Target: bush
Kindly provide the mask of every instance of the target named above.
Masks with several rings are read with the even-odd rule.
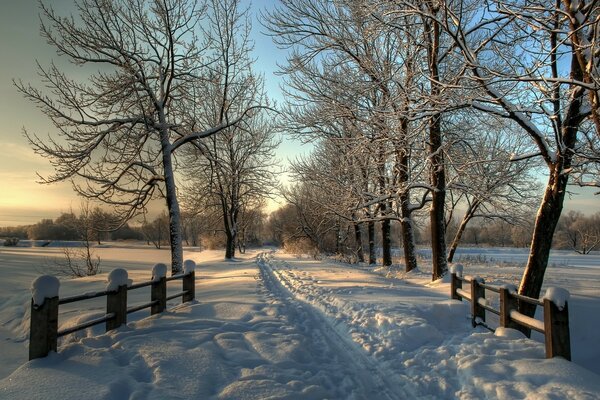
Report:
[[[9,238],[5,239],[4,244],[4,246],[14,247],[17,246],[18,242],[19,242],[19,238],[15,237],[11,238]]]
[[[319,251],[309,239],[305,238],[298,238],[296,239],[289,239],[285,240],[283,248],[285,252],[289,254],[300,255],[309,255],[318,260],[320,253]]]

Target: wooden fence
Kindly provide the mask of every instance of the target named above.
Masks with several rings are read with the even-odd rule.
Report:
[[[52,351],[57,351],[57,338],[103,323],[106,323],[106,331],[113,330],[126,323],[128,314],[145,309],[150,308],[151,315],[163,312],[166,308],[167,301],[177,298],[182,296],[182,303],[194,300],[195,296],[195,273],[193,269],[190,271],[169,277],[164,276],[164,272],[159,278],[154,278],[150,281],[128,285],[119,285],[116,289],[67,297],[61,299],[57,296],[53,297],[45,297],[41,305],[35,304],[33,297],[31,303],[30,337],[29,350],[29,360],[45,357]],[[106,314],[102,317],[59,331],[58,326],[59,305],[67,304],[100,297],[106,296]],[[127,307],[127,295],[128,291],[142,288],[151,286],[151,297],[150,302],[138,305]],[[167,281],[182,280],[183,291],[167,296]],[[127,277],[126,271],[122,270]]]
[[[520,295],[506,287],[487,285],[482,278],[465,277],[453,272],[451,276],[451,298],[459,300],[465,299],[470,302],[472,322],[473,326],[485,323],[487,311],[499,316],[499,325],[503,327],[517,329],[521,326],[544,334],[545,340],[546,358],[562,357],[570,361],[571,357],[569,325],[568,308],[567,301],[561,309],[552,300],[545,298],[541,300]],[[543,307],[543,322],[520,313],[517,308],[519,301]],[[497,293],[499,297],[499,309],[494,309],[486,299],[486,290]],[[463,289],[463,282],[470,286],[470,290]]]

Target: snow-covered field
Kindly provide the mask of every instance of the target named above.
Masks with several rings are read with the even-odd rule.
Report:
[[[263,250],[250,252],[233,262],[224,262],[220,252],[187,251],[185,256],[198,262],[196,302],[180,305],[175,299],[167,312],[150,318],[147,310],[129,315],[128,325],[104,334],[102,325],[64,338],[59,344],[59,353],[27,363],[29,287],[47,258],[60,255],[60,248],[0,248],[0,379],[0,399],[266,399],[396,399],[415,398],[446,399],[517,398],[544,399],[599,399],[600,391],[600,268],[553,266],[548,271],[547,284],[565,287],[571,291],[570,309],[573,364],[561,359],[545,360],[543,345],[510,331],[493,334],[481,328],[471,329],[466,302],[450,301],[448,283],[429,285],[427,266],[407,276],[364,266],[352,266],[332,261],[317,261]],[[149,280],[153,263],[169,261],[169,253],[163,250],[106,247],[95,250],[102,259],[104,275],[61,282],[61,296],[104,289],[107,272],[116,267],[127,267],[134,282]],[[465,265],[465,274],[478,274],[490,282],[517,282],[521,267],[503,263],[478,263],[471,257]],[[62,328],[99,315],[104,308],[104,298],[62,306],[58,325]],[[129,292],[130,304],[146,302],[150,297],[147,288]],[[180,281],[171,290],[176,292]]]

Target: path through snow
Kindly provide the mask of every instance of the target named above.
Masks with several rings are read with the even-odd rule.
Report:
[[[575,399],[597,399],[600,388],[598,376],[574,364],[559,359],[545,360],[541,344],[522,338],[500,337],[470,328],[465,304],[447,299],[447,287],[440,291],[377,275],[372,269],[264,253],[231,262],[207,258],[205,253],[192,253],[197,263],[197,301],[177,306],[160,315],[135,320],[112,332],[102,333],[102,327],[91,329],[60,344],[60,353],[26,363],[0,382],[0,399],[319,399],[478,399],[482,398]],[[63,281],[65,293],[96,283],[101,288],[104,284],[100,276],[83,282]],[[72,309],[58,319],[62,326],[72,324],[77,317]],[[150,266],[129,275],[136,281],[147,279]],[[89,309],[95,314],[99,306],[92,304]]]

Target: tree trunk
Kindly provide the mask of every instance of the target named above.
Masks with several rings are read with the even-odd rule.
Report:
[[[226,247],[225,258],[228,259],[232,259],[235,257],[236,243],[236,236],[234,232],[232,232],[228,231],[227,233],[226,231]]]
[[[473,217],[474,213],[478,207],[478,203],[473,203],[469,208],[465,214],[454,237],[451,245],[449,251],[447,261],[449,263],[453,262],[453,258],[459,243],[465,230],[468,223]]]
[[[359,224],[355,222],[353,225],[354,225],[355,246],[358,263],[359,262],[363,262],[365,261],[363,248],[362,237],[362,233]]]
[[[447,271],[444,215],[445,211],[445,170],[442,145],[441,113],[431,117],[429,125],[430,178],[431,185],[433,188],[430,209],[431,242],[432,250],[432,280],[436,280],[442,277]],[[439,48],[440,28],[438,22],[434,20],[431,24],[429,31],[426,35],[428,51],[428,57],[431,90],[431,97],[434,101],[438,101],[441,90],[440,86],[439,65]],[[432,1],[430,6],[436,14],[438,10]]]
[[[405,271],[408,272],[413,270],[417,268],[418,264],[417,265],[416,251],[414,239],[414,234],[412,220],[410,217],[403,217],[401,225],[402,229],[403,248],[405,264]]]
[[[554,232],[561,214],[568,180],[568,174],[561,174],[562,168],[556,167],[551,173],[545,191],[543,199],[537,214],[528,260],[519,288],[519,294],[530,297],[539,298],[550,253]],[[519,303],[519,311],[524,314],[533,317],[535,313],[536,306],[521,302]]]
[[[375,239],[375,225],[374,221],[369,221],[368,224],[368,230],[369,252],[369,265],[375,265],[376,263]]]
[[[384,266],[388,266],[392,265],[391,246],[391,220],[387,218],[381,221],[382,243],[382,256],[383,260],[382,262]],[[385,211],[384,207],[382,207],[382,211]]]
[[[180,210],[176,192],[176,187],[172,162],[171,145],[169,141],[168,131],[162,128],[160,137],[163,164],[167,205],[169,217],[169,226],[171,257],[171,263],[172,275],[175,275],[183,271],[183,246],[181,234],[181,229]],[[163,112],[161,110],[161,123],[164,118]]]
[[[417,264],[412,216],[412,212],[410,206],[410,194],[407,188],[399,195],[400,206],[402,219],[401,223],[403,248],[405,265],[405,271],[408,272],[417,268]],[[398,182],[403,185],[408,185],[409,179],[409,155],[408,145],[403,141],[403,148],[399,149],[397,153],[398,167]],[[403,135],[406,135],[408,130],[408,123],[405,119],[402,124],[402,129]]]

